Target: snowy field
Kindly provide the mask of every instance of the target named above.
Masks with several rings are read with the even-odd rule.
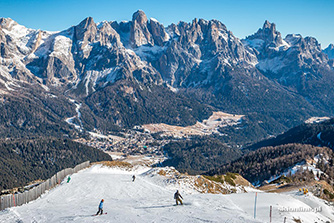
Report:
[[[305,123],[310,124],[320,123],[330,119],[329,117],[313,117],[309,118],[309,119],[305,121]]]
[[[145,130],[151,133],[163,132],[162,136],[163,135],[167,136],[180,137],[192,135],[210,135],[214,133],[219,134],[221,133],[218,130],[219,128],[228,126],[237,125],[242,123],[242,119],[245,115],[235,115],[222,112],[215,112],[206,120],[201,121],[203,122],[198,122],[194,125],[185,127],[179,126],[175,126],[162,123],[156,124],[147,124],[142,126]]]
[[[169,184],[163,181],[164,176],[147,174],[150,168],[146,167],[140,167],[130,171],[122,170],[118,168],[110,168],[96,165],[71,176],[73,177],[69,183],[64,182],[59,186],[45,194],[40,198],[23,206],[11,208],[0,212],[0,222],[7,223],[28,223],[53,222],[57,223],[66,222],[165,222],[217,222],[236,223],[269,222],[269,214],[270,206],[273,206],[273,214],[272,223],[283,222],[286,216],[286,222],[295,222],[292,218],[299,219],[303,222],[332,222],[334,209],[328,206],[322,201],[310,195],[299,195],[295,192],[284,194],[266,193],[258,192],[256,220],[254,217],[254,202],[255,192],[225,195],[219,194],[202,194],[185,187],[179,188],[184,200],[185,206],[175,206],[173,196],[176,189],[176,184]],[[97,211],[98,204],[103,197],[104,201],[104,211],[108,214],[99,216],[93,216]],[[282,211],[278,211],[283,208],[304,208],[307,212]],[[132,182],[132,174],[136,174],[136,181]],[[320,213],[311,211],[320,210]]]

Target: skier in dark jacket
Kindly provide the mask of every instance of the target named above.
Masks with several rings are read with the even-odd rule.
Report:
[[[174,199],[176,200],[176,204],[177,206],[180,201],[181,205],[183,205],[183,203],[181,199],[182,198],[183,200],[183,198],[180,194],[178,190],[177,190],[175,194],[174,195]]]
[[[132,182],[134,182],[136,178],[134,174],[132,177]]]
[[[98,213],[97,211],[96,215],[100,214],[101,216],[103,213],[103,207],[104,199],[102,199],[100,203],[98,209]]]

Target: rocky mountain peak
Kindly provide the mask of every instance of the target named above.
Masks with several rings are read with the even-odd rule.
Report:
[[[265,30],[268,29],[274,32],[276,31],[276,27],[275,23],[270,23],[267,19],[263,25],[263,28],[261,29]]]
[[[329,46],[325,49],[329,49],[333,50],[334,48],[334,44],[329,44]]]
[[[11,28],[15,25],[17,25],[17,23],[13,20],[10,18],[0,18],[0,27],[3,29],[11,30]]]
[[[154,114],[149,111],[152,107],[165,109],[165,99],[159,99],[154,95],[147,101],[150,108],[137,112],[137,108],[142,108],[140,92],[150,94],[151,90],[160,94],[171,93],[167,100],[173,96],[168,87],[173,91],[180,90],[176,97],[182,96],[182,92],[200,90],[197,97],[207,100],[210,105],[216,105],[220,108],[229,107],[230,111],[247,111],[240,109],[246,107],[248,112],[262,109],[263,103],[257,99],[263,96],[270,109],[282,109],[283,107],[270,102],[272,98],[284,98],[282,105],[295,108],[305,106],[305,110],[315,111],[315,107],[324,104],[323,108],[334,112],[333,93],[329,90],[334,78],[333,64],[328,66],[328,56],[321,52],[318,42],[313,38],[290,35],[283,40],[274,23],[266,21],[256,33],[250,36],[242,43],[222,22],[215,20],[194,19],[191,23],[181,22],[165,27],[155,19],[147,17],[143,11],[139,10],[133,14],[131,21],[117,22],[102,22],[97,25],[90,16],[77,25],[60,32],[48,32],[30,29],[20,25],[9,19],[0,18],[0,78],[6,80],[10,79],[42,84],[52,89],[66,92],[82,98],[105,91],[103,98],[99,96],[92,100],[91,108],[103,101],[108,101],[113,96],[112,102],[121,102],[122,109],[117,110],[117,106],[109,106],[110,110],[105,113],[104,106],[94,108],[105,118],[104,114],[120,114],[107,119],[119,125],[129,118],[120,119],[122,114],[137,114],[138,119],[151,122],[160,120],[139,116],[143,114]],[[134,88],[133,99],[130,106],[118,92],[121,82]],[[317,99],[323,89],[329,89],[320,104],[308,105],[308,98],[312,103]],[[7,87],[0,83],[5,91],[11,91],[12,86]],[[292,89],[293,94],[285,90],[286,86]],[[306,114],[302,109],[299,117]],[[129,120],[129,125],[138,122]],[[188,101],[181,98],[183,104]],[[295,97],[300,92],[301,98]],[[334,49],[333,45],[327,50]],[[155,106],[150,105],[153,101]]]
[[[261,28],[254,34],[246,38],[246,43],[252,47],[256,49],[261,51],[262,48],[264,48],[268,46],[273,47],[278,47],[285,44],[281,36],[281,33],[276,30],[276,26],[274,23],[270,23],[267,19]]]
[[[284,40],[290,44],[291,45],[296,45],[300,43],[303,39],[303,37],[299,34],[288,34],[285,38]]]
[[[118,45],[116,46],[121,46],[120,37],[118,33],[112,27],[109,22],[104,21],[104,22],[99,23],[97,27],[98,28],[97,35],[96,39],[103,45],[111,46],[111,45],[116,43]]]
[[[208,22],[210,28],[214,28],[222,30],[227,31],[227,29],[225,25],[221,22],[217,20],[210,20],[209,23]]]
[[[305,51],[311,51],[311,53],[320,53],[321,51],[321,46],[319,42],[313,37],[307,37],[303,38],[300,34],[288,34],[284,40],[291,46],[293,46],[296,48],[300,48],[300,50]]]
[[[136,22],[142,25],[147,23],[148,20],[146,14],[141,10],[139,10],[135,12],[132,17],[132,21],[135,22]]]
[[[93,41],[95,38],[96,33],[97,29],[96,25],[92,17],[86,17],[81,23],[75,27],[75,35],[77,40],[86,41]]]
[[[169,36],[165,30],[164,26],[155,19],[151,18],[150,21],[149,25],[150,31],[153,37],[154,41],[155,44],[160,46],[164,45],[162,44],[169,39]]]
[[[334,59],[334,45],[333,44],[329,44],[329,46],[325,49],[322,51],[326,54],[327,54],[329,59]]]
[[[148,45],[146,44],[153,46],[154,44],[154,40],[148,28],[148,21],[146,16],[144,12],[140,10],[139,10],[133,14],[133,16],[130,29],[130,42],[133,48],[134,47],[138,47],[142,45]]]
[[[88,29],[90,27],[95,25],[95,23],[92,17],[88,17],[86,18],[82,21],[80,23],[77,27],[80,27],[84,29]]]
[[[310,50],[314,50],[318,52],[321,52],[321,45],[317,40],[316,38],[312,37],[306,37],[305,39],[306,43],[309,47]]]

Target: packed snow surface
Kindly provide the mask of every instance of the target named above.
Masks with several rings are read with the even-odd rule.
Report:
[[[163,180],[164,176],[148,174],[152,169],[147,167],[139,167],[128,170],[117,168],[104,167],[96,165],[72,175],[69,183],[65,182],[45,194],[40,198],[23,206],[11,208],[0,212],[0,222],[6,223],[17,222],[81,222],[211,222],[246,223],[259,222],[269,222],[269,215],[270,205],[274,208],[272,222],[283,222],[285,216],[287,222],[295,222],[292,218],[299,219],[303,222],[332,222],[334,209],[328,206],[322,201],[310,195],[298,195],[292,191],[288,194],[264,193],[257,193],[257,202],[256,219],[254,219],[254,204],[255,192],[225,195],[219,194],[202,194],[185,187],[175,188],[175,184],[168,185],[168,181]],[[184,206],[175,206],[173,196],[176,189],[180,189],[180,192],[184,199]],[[97,211],[98,204],[103,197],[104,201],[104,211],[108,214],[99,216],[93,216]],[[135,182],[131,182],[133,173],[137,176]],[[305,211],[300,212],[301,208]]]

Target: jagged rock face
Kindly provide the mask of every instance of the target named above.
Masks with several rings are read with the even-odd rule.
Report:
[[[8,18],[0,18],[0,46],[1,50],[0,52],[1,56],[0,65],[1,69],[0,70],[1,78],[9,81],[13,78],[22,81],[35,82],[39,81],[34,74],[33,74],[26,68],[24,60],[27,55],[32,52],[36,44],[38,37],[39,31],[28,29],[18,24],[14,21]]]
[[[157,46],[162,46],[169,40],[169,36],[165,29],[163,25],[156,20],[152,18],[148,20],[144,12],[139,10],[133,14],[132,21],[128,22],[123,22],[119,23],[115,22],[111,22],[111,26],[120,34],[123,45],[132,49],[135,49],[141,46],[150,46],[148,47]]]
[[[314,62],[318,64],[321,63],[327,63],[328,61],[321,52],[321,48],[320,45],[315,38],[309,37],[304,38],[300,35],[290,34],[286,36],[286,38],[282,39],[280,32],[277,31],[275,24],[266,21],[263,26],[263,28],[258,30],[257,33],[247,37],[243,42],[246,45],[258,53],[259,63],[260,63],[258,67],[262,70],[269,71],[274,73],[278,73],[282,67],[286,67],[291,65],[291,63],[285,63],[291,61],[299,65],[298,69],[303,68],[303,58],[316,55],[315,61]],[[265,67],[265,64],[261,64],[264,60],[268,61],[269,59],[282,60],[287,59],[281,64],[286,64],[275,68]],[[294,56],[290,56],[291,53]]]
[[[294,58],[290,56],[290,60],[296,61],[298,64],[296,71],[297,72],[298,68],[305,72],[311,72],[314,76],[319,68],[326,65],[329,69],[328,61],[329,62],[326,56],[322,51],[320,45],[316,39],[312,37],[308,37],[304,38],[299,35],[293,35],[289,34],[285,39],[290,46],[289,50],[286,52],[296,56]]]
[[[228,67],[233,67],[237,65],[246,66],[256,63],[257,60],[255,55],[246,50],[238,38],[234,37],[232,33],[220,22],[215,20],[209,21],[195,19],[191,24],[181,22],[177,25],[173,24],[167,28],[170,38],[169,42],[165,42],[163,47],[156,46],[151,48],[143,47],[136,50],[141,58],[150,62],[162,75],[165,81],[174,87],[187,87],[204,84],[214,81],[215,73],[223,72]]]
[[[332,69],[332,65],[326,56],[321,50],[319,43],[313,38],[303,38],[299,35],[289,35],[283,40],[274,23],[266,21],[261,29],[241,42],[221,22],[214,20],[208,21],[201,19],[195,19],[190,23],[181,22],[177,24],[172,24],[166,28],[154,19],[148,20],[144,12],[139,10],[133,14],[132,22],[103,22],[97,25],[91,17],[86,18],[78,25],[61,32],[54,33],[28,29],[9,19],[1,19],[0,40],[1,38],[0,52],[2,59],[1,63],[4,71],[4,76],[32,82],[40,82],[52,86],[64,86],[69,84],[79,91],[88,94],[109,82],[113,82],[121,79],[131,79],[146,83],[160,83],[164,81],[176,88],[189,87],[212,86],[216,91],[217,81],[226,81],[229,71],[238,68],[244,68],[246,73],[257,68],[268,77],[278,79],[281,84],[293,85],[300,81],[305,72],[318,78],[319,69]],[[256,76],[263,75],[258,72]]]
[[[329,46],[325,49],[322,51],[326,54],[327,54],[329,59],[334,59],[334,45],[333,44],[329,44]]]
[[[19,25],[10,19],[1,19],[1,27],[0,31],[1,47],[2,64],[4,72],[3,76],[20,80],[34,82],[42,82],[48,86],[59,87],[71,85],[76,92],[86,95],[93,91],[99,86],[103,86],[108,82],[112,82],[122,79],[131,79],[146,83],[161,83],[161,78],[158,72],[144,61],[141,61],[139,57],[131,50],[126,49],[121,41],[120,35],[116,32],[111,23],[103,22],[97,26],[91,17],[84,20],[78,25],[61,32],[54,33],[37,30],[31,30]],[[134,23],[140,26],[146,26],[147,22],[146,16],[134,16]],[[161,30],[160,24],[156,24],[155,32],[157,36]],[[122,24],[120,27],[124,28]]]
[[[168,40],[169,37],[165,30],[164,26],[157,21],[158,20],[152,19],[148,20],[144,12],[140,10],[139,10],[133,14],[133,17],[131,22],[130,23],[130,40],[131,46],[135,48],[144,45],[154,46],[155,45],[162,46],[164,42]]]
[[[136,87],[155,86],[192,90],[199,89],[205,97],[198,93],[200,99],[207,97],[206,102],[220,108],[229,107],[231,112],[239,106],[243,107],[240,112],[251,112],[263,107],[258,97],[269,103],[271,98],[283,97],[292,106],[307,104],[303,109],[313,112],[316,106],[325,107],[333,106],[324,98],[334,98],[333,93],[327,92],[322,98],[319,85],[324,88],[333,82],[333,63],[321,49],[316,39],[309,37],[304,38],[299,35],[289,35],[283,39],[273,23],[267,22],[254,34],[241,41],[220,21],[214,20],[194,19],[191,23],[181,22],[165,27],[154,19],[148,19],[143,11],[134,12],[131,22],[103,22],[96,24],[91,17],[85,19],[79,24],[61,32],[51,32],[28,29],[9,19],[0,19],[0,85],[5,86],[6,81],[16,82],[15,80],[26,81],[57,89],[59,91],[85,98],[119,81],[134,83]],[[322,106],[308,103],[309,99],[313,103],[320,98]],[[271,109],[275,110],[275,104],[271,104]],[[291,88],[297,95],[291,93]]]
[[[82,41],[85,42],[85,43],[94,41],[95,39],[96,34],[97,30],[96,24],[94,22],[92,17],[87,17],[89,18],[84,19],[79,25],[75,26],[75,36],[76,40]]]
[[[119,34],[114,30],[108,22],[103,22],[99,25],[98,29],[97,36],[98,41],[102,44],[101,45],[110,47],[113,45],[111,44],[116,44],[117,46],[121,46],[121,43]]]
[[[73,28],[57,33],[40,33],[37,39],[37,43],[33,49],[33,51],[25,57],[24,63],[25,63],[27,68],[38,77],[42,79],[45,84],[50,85],[60,86],[64,83],[73,81],[77,76],[75,68],[75,64],[72,53],[72,45]]]
[[[282,38],[280,32],[276,31],[276,25],[266,20],[262,28],[263,29],[260,29],[254,34],[246,38],[246,42],[259,51],[261,51],[265,50],[269,48],[270,49],[282,46],[287,45]]]
[[[148,21],[146,16],[144,12],[140,10],[133,14],[130,31],[130,41],[132,46],[135,47],[148,44],[153,46],[154,45],[154,41],[151,34],[148,29]]]
[[[247,37],[247,38],[241,41],[248,47],[250,51],[254,52],[257,56],[259,62],[257,66],[260,70],[262,68],[267,70],[266,66],[268,60],[277,60],[277,57],[285,57],[283,52],[288,49],[289,45],[286,41],[282,39],[281,34],[276,29],[276,25],[265,20],[263,27],[259,29],[256,33]],[[278,69],[278,67],[275,68]]]
[[[165,30],[164,26],[156,20],[151,18],[149,24],[149,29],[151,32],[155,45],[162,46],[163,46],[164,43],[169,40],[169,36],[167,32]]]
[[[259,29],[257,33],[246,38],[243,42],[246,45],[257,54],[258,61],[257,68],[268,77],[272,79],[276,79],[280,83],[300,92],[304,92],[308,91],[310,86],[314,85],[314,81],[318,81],[321,77],[323,73],[330,73],[333,71],[333,67],[326,56],[321,50],[321,47],[315,38],[309,37],[303,38],[301,35],[289,34],[283,40],[280,34],[276,29],[275,24],[266,21],[262,29]],[[326,81],[332,79],[330,74],[326,79]]]

